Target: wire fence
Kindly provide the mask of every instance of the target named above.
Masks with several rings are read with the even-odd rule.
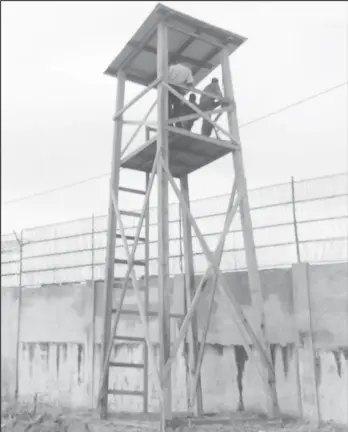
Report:
[[[348,173],[323,177],[285,183],[249,190],[249,197],[258,262],[260,268],[287,267],[298,261],[313,263],[348,262]],[[2,286],[37,286],[56,283],[82,282],[88,280],[102,280],[104,276],[105,258],[107,234],[107,216],[93,216],[89,218],[24,230],[19,234],[2,235],[1,240],[1,263],[2,269],[1,280]],[[191,202],[191,210],[210,248],[215,249],[224,223],[229,199],[229,195],[221,195]],[[240,216],[237,212],[225,242],[220,269],[226,271],[244,270],[246,265]],[[170,271],[172,275],[182,272],[183,264],[182,224],[180,222],[179,205],[175,203],[169,207],[170,233]],[[150,274],[157,275],[157,209],[150,208]],[[204,272],[207,262],[197,239],[194,235],[193,240],[193,249],[196,274]],[[135,235],[137,221],[135,217],[125,217],[124,222],[127,235]],[[116,257],[125,259],[126,255],[120,241],[116,241]],[[123,277],[127,267],[118,264],[115,268],[115,277]],[[143,259],[145,253],[144,244],[139,243],[135,259]]]

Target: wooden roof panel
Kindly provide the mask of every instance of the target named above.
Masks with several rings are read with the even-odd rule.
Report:
[[[157,49],[157,24],[165,18],[169,26],[175,26],[192,34],[196,33],[206,40],[214,44],[225,44],[230,55],[247,39],[234,33],[219,28],[176,11],[159,3],[117,57],[112,62],[104,73],[115,78],[120,70],[124,69],[128,80],[139,84],[148,85],[156,74],[156,62],[153,57]],[[196,39],[194,42],[192,37],[174,30],[170,27],[168,32],[169,58],[188,63],[192,67],[196,85],[219,65],[219,52],[221,48],[214,49],[212,45]],[[143,70],[142,66],[144,62],[144,76],[133,78],[130,72],[132,68]],[[151,61],[151,70],[147,67]]]

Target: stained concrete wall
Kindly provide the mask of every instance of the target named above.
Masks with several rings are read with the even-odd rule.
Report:
[[[343,265],[306,267],[306,271],[293,269],[261,271],[265,307],[267,331],[270,341],[280,407],[283,412],[298,416],[302,414],[309,419],[333,420],[348,424],[347,411],[348,373],[347,363],[348,339],[348,309],[347,266]],[[19,368],[19,395],[22,399],[31,398],[36,392],[45,401],[75,407],[95,407],[100,368],[103,298],[102,285],[83,284],[22,289],[18,362]],[[243,347],[243,340],[232,318],[231,309],[226,300],[217,294],[214,303],[211,325],[208,335],[202,372],[205,411],[235,410],[241,408],[251,411],[265,411],[265,401],[262,383],[257,370],[260,365],[258,353],[252,348],[252,358],[248,358]],[[15,380],[19,292],[15,289],[2,289],[2,354],[2,390],[11,396],[14,392]],[[239,272],[226,274],[230,287],[252,326],[257,326],[257,313],[252,307],[246,273]],[[173,410],[180,411],[187,409],[186,366],[184,350],[182,346],[172,372],[173,392]],[[111,372],[110,387],[131,390],[143,389],[143,371],[118,369]],[[110,409],[120,411],[142,411],[142,399],[137,396],[116,396],[110,398]],[[143,359],[142,345],[120,345],[114,350],[113,355],[118,361],[139,362]],[[183,279],[177,276],[172,283],[172,312],[183,312]],[[120,321],[120,334],[142,335],[139,319],[130,317]],[[207,287],[198,308],[199,331],[202,335],[209,304],[209,292],[211,288]],[[152,371],[149,382],[149,410],[158,410],[158,397]],[[156,280],[152,279],[150,293],[150,308],[157,310]],[[153,318],[150,322],[151,340],[157,342],[158,328]],[[171,319],[172,338],[176,337],[180,324],[177,319]],[[134,307],[134,299],[131,293],[126,296],[126,308]]]

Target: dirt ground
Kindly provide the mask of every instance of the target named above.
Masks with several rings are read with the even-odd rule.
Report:
[[[159,423],[157,419],[142,415],[125,415],[112,416],[107,420],[101,421],[96,410],[74,411],[45,405],[34,402],[29,405],[2,401],[1,412],[1,432],[100,432],[137,432],[143,431],[152,432],[159,431]],[[284,432],[348,432],[348,428],[332,424],[323,425],[319,428],[303,423],[287,419],[279,419],[270,421],[256,415],[230,413],[213,420],[223,419],[225,424],[219,424],[180,426],[172,430],[179,432],[193,431],[200,432]]]

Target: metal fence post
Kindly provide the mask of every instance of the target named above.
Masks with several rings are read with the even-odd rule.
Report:
[[[292,207],[293,221],[295,240],[296,248],[297,262],[299,263],[301,262],[300,251],[299,240],[297,223],[296,212],[296,206],[295,189],[295,185],[294,178],[292,175],[291,179],[291,183],[292,203]]]
[[[15,399],[18,400],[19,386],[19,356],[20,340],[21,318],[21,314],[22,292],[22,271],[23,259],[22,261],[23,255],[23,231],[22,229],[19,239],[15,231],[14,232],[19,248],[19,270],[18,293],[17,325],[16,346],[16,354],[15,377]]]

